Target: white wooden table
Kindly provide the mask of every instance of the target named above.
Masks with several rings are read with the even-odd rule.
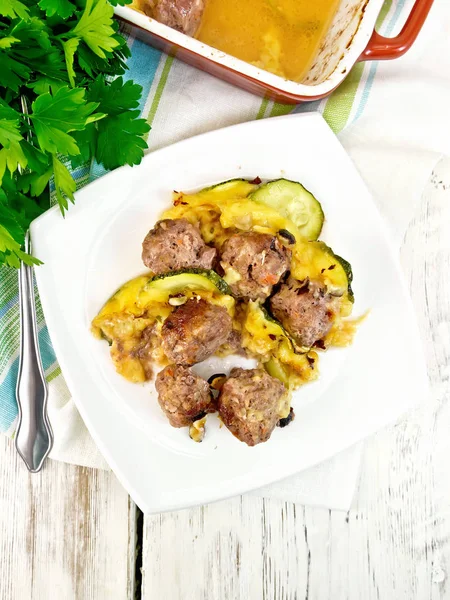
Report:
[[[346,513],[245,496],[208,506],[143,518],[113,474],[49,461],[40,475],[29,475],[15,453],[11,440],[0,438],[0,600],[124,600],[136,597],[145,600],[398,600],[450,599],[450,258],[450,159],[439,165],[403,243],[401,257],[421,328],[432,387],[431,398],[412,414],[366,442],[361,480],[353,508]],[[386,360],[395,360],[395,351],[386,339]]]

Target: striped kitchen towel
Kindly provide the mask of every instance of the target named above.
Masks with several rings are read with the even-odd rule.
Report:
[[[358,63],[345,81],[330,97],[318,102],[292,107],[256,97],[184,64],[137,40],[132,29],[125,31],[132,52],[126,76],[143,86],[141,112],[151,126],[148,141],[150,151],[196,134],[245,121],[286,114],[292,111],[320,111],[333,130],[338,133],[371,187],[376,188],[375,195],[396,236],[400,238],[412,213],[412,199],[420,196],[437,156],[433,151],[443,151],[435,141],[445,138],[445,129],[435,123],[446,116],[450,100],[443,92],[442,77],[449,73],[450,49],[446,47],[450,22],[450,6],[445,3],[435,3],[427,23],[414,48],[403,58],[389,63]],[[41,353],[49,387],[50,416],[55,434],[55,445],[51,454],[53,458],[88,466],[105,466],[87,432],[72,401],[56,359],[38,300],[37,307]],[[15,388],[18,366],[19,324],[17,273],[3,268],[0,273],[0,430],[13,437],[17,418]],[[408,15],[414,0],[386,0],[379,17],[377,29],[389,37],[398,31]],[[79,188],[105,173],[100,166],[79,168],[74,174]],[[394,208],[395,195],[407,186],[409,195],[401,209]],[[431,134],[419,140],[410,134],[417,123]],[[401,177],[403,150],[411,159],[411,168]],[[398,173],[398,188],[393,187],[389,170],[394,164]],[[369,157],[381,165],[382,177],[372,172]],[[432,113],[425,109],[434,89]],[[376,124],[369,138],[365,133],[365,127]],[[373,148],[373,153],[366,156],[363,148]],[[409,102],[414,102],[414,113],[408,110]],[[387,103],[389,119],[385,121]]]

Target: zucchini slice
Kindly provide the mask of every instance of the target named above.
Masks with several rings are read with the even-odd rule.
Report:
[[[211,270],[191,268],[178,271],[170,272],[153,277],[145,286],[144,292],[161,291],[172,295],[184,292],[187,290],[204,291],[208,291],[214,293],[219,293],[225,295],[231,295],[231,291],[228,285],[217,273]]]
[[[310,192],[299,183],[284,179],[279,179],[263,185],[249,196],[251,199],[276,209],[285,217],[295,224],[303,238],[307,240],[317,240],[321,232],[324,220],[324,214],[320,203]]]
[[[306,352],[310,349],[300,349],[295,347],[291,339],[285,331],[280,323],[268,315],[267,311],[257,302],[250,301],[247,306],[245,318],[242,324],[242,345],[252,354],[267,363],[272,359],[276,359],[288,369],[292,369],[298,373],[304,373],[308,367],[308,361]]]
[[[186,194],[181,192],[175,193],[173,198],[174,204],[181,202],[187,203],[188,205],[195,206],[207,204],[214,205],[222,201],[237,200],[245,198],[258,187],[244,179],[234,179],[228,181],[222,182],[195,192]]]
[[[271,358],[271,359],[263,364],[265,369],[269,375],[279,380],[289,389],[289,374],[287,370],[279,360],[275,358]]]
[[[280,331],[280,335],[284,336],[289,342],[292,347],[292,350],[297,354],[305,354],[309,352],[311,348],[304,346],[298,346],[280,322],[271,315],[264,305],[260,305],[260,309],[263,315],[266,322],[266,326],[269,325],[278,327]]]
[[[200,294],[204,293],[207,298],[216,303],[224,306],[229,310],[233,310],[234,300],[231,295],[231,290],[224,280],[212,270],[194,269],[187,269],[158,275],[149,279],[148,275],[140,276],[126,283],[106,302],[92,323],[99,336],[103,319],[117,313],[129,314],[139,317],[153,305],[157,313],[161,316],[167,316],[163,307],[169,301],[171,297],[191,292]],[[166,308],[170,311],[170,305]]]
[[[280,230],[286,230],[293,235],[296,240],[303,240],[302,235],[292,221],[288,219],[279,211],[272,207],[248,198],[239,201],[223,202],[219,204],[221,212],[220,219],[220,223],[224,229],[233,228],[245,231],[257,231],[261,233],[270,233],[275,236]]]
[[[354,295],[352,287],[353,275],[351,264],[347,260],[342,257],[338,255],[333,253],[335,258],[342,268],[346,275],[347,279],[347,290],[349,299],[354,303]],[[330,247],[331,253],[332,251]]]
[[[259,309],[264,317],[264,328],[270,327],[272,334],[275,331],[277,331],[276,335],[280,335],[286,337],[290,342],[290,336],[286,331],[283,326],[278,320],[273,317],[264,305],[259,305]],[[279,332],[278,330],[274,328],[278,328]]]
[[[294,278],[298,280],[302,280],[308,278],[320,281],[325,285],[331,293],[337,296],[342,296],[346,293],[350,301],[354,303],[354,296],[351,284],[353,279],[353,275],[350,263],[341,257],[335,254],[332,249],[323,242],[319,241],[313,241],[311,242],[303,242],[297,243],[293,250],[293,258],[291,266],[291,272]]]
[[[238,197],[242,198],[247,196],[255,189],[256,185],[251,183],[247,180],[242,178],[236,178],[212,185],[196,193],[199,194],[207,193],[212,193],[229,197]]]
[[[280,329],[280,335],[284,336],[291,346],[292,349],[295,354],[307,354],[312,349],[308,346],[299,346],[296,342],[290,335],[279,321],[272,316],[265,306],[261,305],[260,308],[263,314],[266,321],[266,324],[275,325]]]
[[[124,312],[126,311],[137,316],[142,314],[142,310],[136,306],[136,298],[138,297],[148,280],[148,276],[144,275],[133,279],[127,282],[116,291],[103,306],[95,319],[100,319],[111,314]]]

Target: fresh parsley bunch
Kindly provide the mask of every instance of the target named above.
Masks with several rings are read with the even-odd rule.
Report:
[[[139,118],[138,104],[142,91],[141,87],[120,77],[126,70],[125,60],[130,54],[124,38],[118,33],[118,25],[113,19],[113,6],[106,0],[0,0],[0,263],[18,268],[21,259],[28,264],[40,263],[21,250],[29,223],[49,206],[49,182],[52,177],[57,200],[63,214],[68,207],[68,200],[73,202],[76,185],[66,165],[69,161],[73,167],[95,160],[109,170],[125,164],[134,165],[141,161],[146,144],[142,136],[150,129],[145,120]]]

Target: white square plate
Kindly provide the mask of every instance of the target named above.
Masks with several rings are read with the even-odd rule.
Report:
[[[81,414],[102,453],[137,504],[146,512],[176,509],[241,493],[268,484],[325,460],[397,418],[426,394],[427,380],[416,323],[397,260],[386,239],[383,224],[358,173],[330,129],[318,114],[307,114],[251,122],[202,135],[147,155],[139,167],[119,169],[77,192],[76,204],[64,220],[54,207],[31,224],[34,252],[46,263],[35,271],[46,320],[60,365]],[[350,349],[332,349],[320,357],[321,379],[296,391],[293,402],[297,419],[286,429],[276,429],[268,443],[251,448],[235,439],[214,417],[209,419],[205,441],[199,445],[190,440],[185,429],[172,429],[159,408],[153,384],[134,385],[121,378],[113,368],[107,344],[92,337],[89,323],[107,298],[125,281],[145,271],[140,260],[141,241],[170,201],[172,190],[191,190],[236,177],[256,178],[274,179],[281,176],[302,182],[322,203],[327,221],[321,238],[353,264],[356,316],[371,308]]]

